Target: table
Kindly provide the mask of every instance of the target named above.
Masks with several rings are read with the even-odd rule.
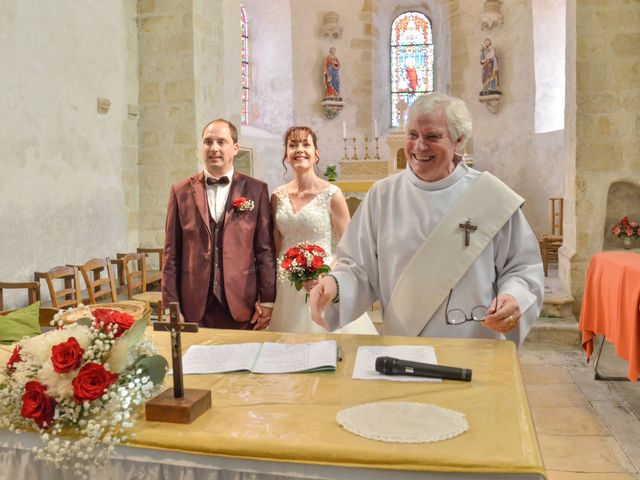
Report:
[[[599,252],[593,256],[588,267],[579,324],[582,335],[582,344],[588,360],[593,352],[593,340],[597,334],[603,335],[606,340],[614,344],[616,355],[628,362],[627,378],[636,382],[640,371],[640,255],[631,252],[615,251]],[[597,358],[596,363],[596,379],[609,379],[600,375],[597,370]]]
[[[174,478],[246,478],[261,478],[410,479],[495,478],[498,473],[501,479],[545,479],[545,473],[528,405],[515,346],[509,341],[319,334],[280,334],[272,332],[242,332],[202,329],[197,334],[182,334],[183,345],[237,343],[251,341],[298,342],[325,339],[337,339],[345,355],[336,371],[301,374],[263,375],[245,373],[185,376],[185,387],[211,389],[213,407],[189,426],[141,421],[136,425],[136,438],[118,452],[119,458],[114,460],[118,478],[132,478],[126,471],[142,461],[149,465],[146,478],[164,478],[154,472],[165,464]],[[351,406],[372,401],[399,401],[426,402],[466,413],[470,429],[458,437],[430,444],[392,444],[365,439],[343,430],[335,421],[336,412]],[[356,349],[360,345],[395,345],[433,345],[440,364],[473,368],[473,382],[413,383],[351,380]],[[164,353],[169,352],[169,334],[151,331],[151,335]],[[224,472],[245,472],[235,476],[223,476]],[[189,469],[189,475],[175,469]],[[5,431],[0,440],[11,433]]]

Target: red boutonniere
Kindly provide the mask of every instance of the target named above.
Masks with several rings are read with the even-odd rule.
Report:
[[[253,210],[255,205],[253,200],[248,199],[245,197],[240,196],[232,200],[232,205],[235,211],[240,212],[245,212]]]

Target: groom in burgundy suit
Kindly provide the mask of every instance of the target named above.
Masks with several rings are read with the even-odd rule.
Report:
[[[234,171],[233,160],[238,150],[236,126],[225,120],[219,119],[209,123],[203,130],[201,152],[205,169],[198,174],[172,185],[167,211],[162,284],[163,304],[165,308],[172,302],[178,301],[186,321],[212,328],[263,329],[268,325],[275,296],[275,252],[273,236],[273,221],[267,187],[264,182]]]

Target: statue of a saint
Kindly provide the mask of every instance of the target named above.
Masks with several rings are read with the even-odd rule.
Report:
[[[497,54],[492,44],[492,40],[487,37],[481,47],[480,62],[482,69],[482,89],[480,92],[480,96],[489,95],[500,95],[498,60]]]
[[[326,98],[330,97],[333,98],[340,98],[340,63],[336,55],[335,56],[336,48],[331,46],[329,53],[325,59],[324,64],[325,97]]]

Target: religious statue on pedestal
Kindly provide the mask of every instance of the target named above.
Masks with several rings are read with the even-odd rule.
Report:
[[[328,54],[325,59],[324,64],[325,95],[325,98],[331,97],[340,98],[340,63],[335,53],[337,48],[331,47]]]
[[[493,47],[491,39],[486,38],[481,48],[480,61],[482,68],[482,89],[479,95],[500,95],[501,93],[499,86],[499,67],[497,54],[494,47]]]
[[[335,118],[344,106],[340,92],[340,62],[337,57],[335,47],[330,47],[328,55],[324,58],[323,65],[324,98],[322,105],[325,116],[329,119]]]

